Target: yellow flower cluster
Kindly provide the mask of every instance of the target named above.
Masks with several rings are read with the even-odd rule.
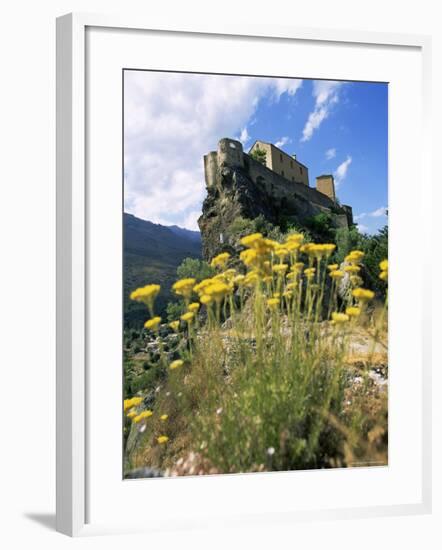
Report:
[[[214,268],[218,267],[223,268],[224,268],[228,261],[230,257],[230,254],[226,252],[219,254],[213,258],[210,265]]]
[[[360,303],[364,303],[374,298],[374,292],[370,290],[362,288],[357,288],[352,291],[352,293],[353,297],[357,299]]]
[[[388,260],[386,259],[382,260],[379,265],[381,271],[379,277],[380,279],[384,281],[388,281]]]
[[[357,317],[360,315],[361,311],[362,310],[358,307],[352,306],[346,308],[346,312],[345,313],[350,317]]]
[[[188,311],[180,317],[181,320],[187,322],[187,323],[191,323],[193,320],[195,316],[195,313],[191,311]]]
[[[164,435],[160,435],[162,436],[157,437],[157,441],[159,444],[163,444],[167,443],[169,439],[168,436]]]
[[[124,412],[125,412],[133,408],[133,407],[137,407],[142,402],[142,398],[140,397],[132,397],[132,398],[124,400]]]
[[[153,310],[154,302],[156,297],[160,291],[160,285],[156,284],[151,284],[141,287],[135,290],[130,294],[130,298],[135,301],[143,303],[151,310],[151,314],[153,314]]]
[[[154,413],[150,410],[146,410],[144,411],[143,411],[132,419],[134,423],[138,423],[152,416],[153,414]]]
[[[181,360],[175,360],[170,364],[169,368],[172,370],[174,370],[183,366],[184,362]]]
[[[177,320],[170,322],[169,325],[170,328],[175,331],[178,331],[180,324],[181,323]]]
[[[341,325],[349,321],[350,316],[346,313],[334,312],[332,314],[332,320],[333,324],[337,325]]]
[[[176,294],[182,296],[187,299],[191,297],[193,289],[195,285],[196,281],[194,278],[185,278],[175,282],[172,287],[172,288]]]
[[[361,263],[365,254],[361,251],[357,250],[353,250],[345,257],[345,261],[348,263],[356,265]]]
[[[148,320],[144,323],[144,327],[147,329],[156,330],[161,322],[161,317],[157,316]]]

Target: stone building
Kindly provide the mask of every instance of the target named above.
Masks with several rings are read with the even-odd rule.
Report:
[[[320,192],[328,196],[334,202],[336,202],[336,197],[335,190],[334,179],[333,175],[320,175],[322,176],[317,176],[316,181],[316,189]]]
[[[348,227],[353,224],[351,206],[341,206],[336,199],[333,176],[322,176],[317,179],[317,188],[309,187],[308,168],[270,143],[256,142],[250,151],[259,143],[259,147],[266,145],[266,166],[244,152],[240,141],[224,138],[219,141],[217,150],[204,155],[204,164],[207,195],[203,205],[203,212],[198,222],[201,231],[203,246],[203,256],[208,260],[221,250],[227,250],[234,243],[230,243],[229,228],[238,218],[251,219],[261,216],[276,226],[285,223],[308,227],[314,217],[322,213],[327,214],[335,227]],[[275,166],[275,170],[268,165]]]
[[[289,155],[277,147],[273,144],[257,140],[253,145],[249,151],[249,155],[251,155],[258,150],[264,151],[266,154],[266,166],[274,172],[291,181],[301,183],[309,186],[308,168],[297,160],[295,155]]]

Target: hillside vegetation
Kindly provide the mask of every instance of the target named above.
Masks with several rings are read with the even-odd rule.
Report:
[[[144,308],[145,330],[125,335],[125,470],[127,474],[140,467],[153,468],[166,475],[178,475],[300,469],[387,464],[387,293],[388,263],[384,256],[376,267],[377,293],[365,287],[363,277],[367,270],[365,252],[354,248],[338,263],[334,262],[339,252],[334,243],[307,243],[303,234],[293,231],[278,241],[256,233],[240,237],[242,251],[235,258],[225,251],[211,261],[216,274],[199,281],[190,276],[174,281],[173,291],[183,303],[181,316],[166,325],[156,309],[165,285],[149,284],[133,290],[130,298]]]

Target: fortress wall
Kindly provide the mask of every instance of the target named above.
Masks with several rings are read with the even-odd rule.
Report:
[[[213,151],[204,156],[204,164],[205,180],[207,188],[216,186],[216,182],[218,163],[217,151]]]
[[[252,180],[256,183],[260,180],[260,184],[265,186],[267,193],[278,198],[285,198],[289,199],[298,196],[321,207],[330,209],[336,205],[330,198],[313,188],[309,187],[303,183],[291,182],[282,177],[252,158],[248,155],[244,154],[246,167]]]
[[[236,167],[244,167],[243,152],[243,148],[241,142],[227,138],[224,138],[219,141],[218,146],[218,166],[221,167],[225,166]]]

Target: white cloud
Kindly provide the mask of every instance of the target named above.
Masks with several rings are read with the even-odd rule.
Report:
[[[125,71],[125,117],[124,121],[125,175],[124,210],[146,220],[167,225],[175,224],[192,229],[196,229],[196,222],[205,194],[203,155],[216,148],[219,138],[237,135],[242,128],[240,137],[244,141],[250,137],[247,129],[261,98],[267,96],[278,102],[283,93],[293,96],[302,84],[302,80],[171,73],[160,73],[145,71]]]
[[[370,233],[370,229],[366,226],[362,224],[357,224],[358,230],[361,233]]]
[[[329,160],[333,159],[336,155],[336,149],[334,148],[330,148],[325,151],[325,156],[327,160]]]
[[[274,145],[279,148],[280,148],[287,144],[291,141],[288,136],[283,136],[285,137],[281,137],[278,141],[276,141]]]
[[[334,175],[336,187],[338,187],[346,177],[347,173],[349,167],[352,162],[352,158],[351,156],[347,156],[346,160],[341,163],[336,170]]]
[[[278,102],[282,94],[286,93],[290,96],[295,95],[297,91],[302,85],[302,79],[276,78],[278,79],[268,79],[272,80],[273,96]]]
[[[367,213],[360,213],[362,214],[355,215],[353,218],[355,222],[364,218],[367,216]]]
[[[381,217],[386,216],[387,212],[387,208],[386,206],[382,206],[377,209],[371,212],[364,212],[354,216],[354,220],[356,221],[369,217],[377,218]]]
[[[313,81],[313,95],[315,99],[315,103],[314,110],[309,115],[303,130],[301,141],[304,142],[310,140],[313,135],[314,131],[318,129],[322,123],[329,115],[334,104],[338,103],[339,99],[339,92],[343,83],[334,81]]]
[[[239,141],[245,146],[248,141],[249,141],[250,137],[250,136],[248,132],[247,127],[244,127],[241,132],[240,136],[239,137]]]
[[[369,215],[373,217],[378,217],[385,216],[387,211],[387,207],[383,206],[381,206],[381,207],[372,212],[367,215]]]

